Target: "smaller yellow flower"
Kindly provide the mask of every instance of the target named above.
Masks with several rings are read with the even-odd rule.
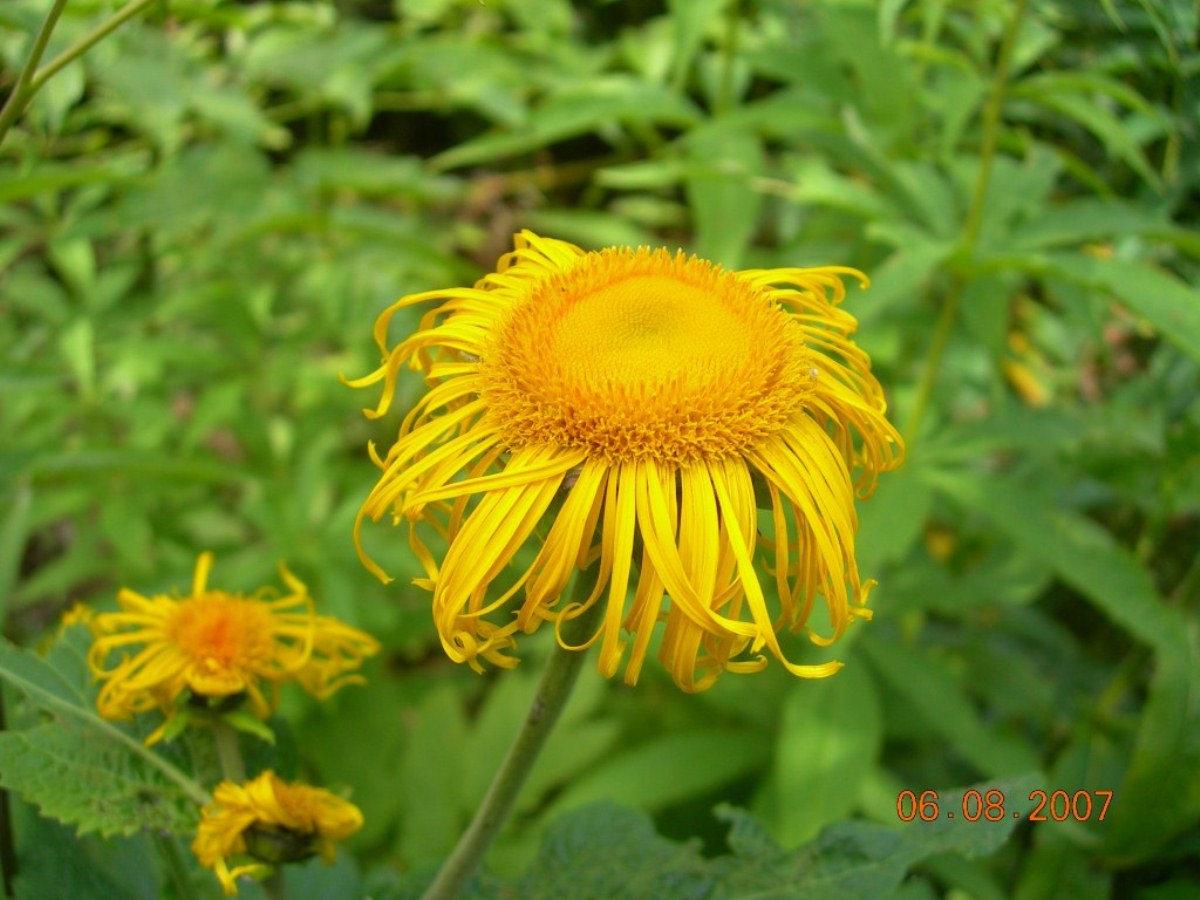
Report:
[[[195,698],[219,699],[246,696],[255,714],[266,719],[275,705],[275,691],[269,699],[263,694],[261,683],[299,682],[310,694],[323,699],[346,684],[364,682],[360,675],[347,674],[380,649],[374,638],[331,617],[316,615],[305,585],[281,565],[280,572],[290,593],[276,599],[274,589],[264,588],[250,596],[208,589],[207,581],[214,557],[207,551],[197,561],[191,596],[182,599],[160,595],[148,598],[124,588],[117,594],[121,612],[97,614],[91,624],[96,638],[89,653],[88,664],[96,678],[106,681],[96,703],[102,717],[121,720],[158,706],[171,719],[185,689]],[[123,652],[114,669],[104,668],[108,655],[117,649]],[[152,743],[164,736],[165,724],[146,741]],[[124,649],[139,645],[141,649],[132,656]]]
[[[224,781],[215,788],[213,801],[202,809],[202,817],[192,849],[201,864],[214,870],[228,896],[237,893],[236,880],[239,876],[265,874],[269,865],[306,859],[319,853],[327,865],[333,862],[336,852],[334,842],[345,838],[359,830],[364,822],[361,811],[353,804],[324,790],[299,783],[285,783],[269,770],[242,785]],[[228,858],[247,854],[259,861],[229,868]]]

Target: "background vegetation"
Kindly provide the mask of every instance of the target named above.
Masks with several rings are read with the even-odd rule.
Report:
[[[318,707],[291,696],[276,766],[351,790],[367,821],[336,868],[292,879],[294,896],[404,896],[453,846],[524,712],[546,644],[527,640],[521,669],[481,678],[443,658],[401,533],[372,528],[367,542],[400,580],[384,589],[360,568],[349,535],[374,475],[364,445],[393,431],[407,403],[381,425],[358,414],[375,399],[338,383],[377,364],[369,332],[377,311],[400,294],[474,281],[525,227],[594,248],[614,243],[680,246],[736,267],[840,263],[866,269],[874,287],[848,298],[911,455],[862,508],[860,565],[879,580],[873,620],[835,648],[847,668],[825,683],[796,682],[778,667],[687,697],[651,666],[635,690],[587,674],[491,862],[488,896],[823,896],[1184,898],[1200,876],[1200,292],[1197,15],[1188,0],[608,0],[398,0],[262,2],[174,0],[154,4],[48,82],[0,148],[0,600],[6,636],[30,647],[75,600],[107,607],[122,584],[147,593],[186,587],[199,550],[217,553],[213,584],[249,589],[268,582],[282,558],[309,584],[322,609],[372,631],[389,650],[368,668],[369,683]],[[167,891],[138,837],[79,837],[13,798],[18,896],[153,898]],[[897,823],[897,794],[972,785],[1004,789],[1007,809],[1028,813],[1031,789],[1115,792],[1105,821],[925,827]],[[10,90],[50,3],[13,0],[0,6],[0,61]],[[107,0],[70,0],[46,53],[49,60],[118,8]],[[879,860],[875,882],[837,880],[852,853]],[[536,862],[549,822],[596,799],[617,802],[562,820]],[[6,691],[10,723],[32,716]]]

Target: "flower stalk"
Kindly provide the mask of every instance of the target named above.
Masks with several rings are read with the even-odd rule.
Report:
[[[959,252],[959,268],[953,273],[940,310],[927,359],[917,390],[917,395],[904,432],[908,445],[916,440],[928,406],[948,341],[956,321],[966,280],[961,269],[973,261],[982,225],[983,216],[1000,129],[1002,107],[1007,85],[1013,49],[1028,0],[1018,0],[1001,42],[985,108],[983,112],[983,128],[979,167],[965,224]]]
[[[35,39],[34,45],[13,89],[0,114],[0,144],[32,99],[48,80],[70,63],[81,56],[127,21],[142,12],[158,0],[132,0],[86,35],[68,47],[43,68],[37,68],[51,35],[68,0],[55,0]]]
[[[455,900],[475,874],[485,855],[507,818],[545,743],[570,697],[587,654],[576,645],[586,643],[597,625],[603,604],[594,603],[576,618],[564,621],[560,628],[560,641],[556,642],[523,724],[466,831],[423,896],[423,900]],[[590,590],[594,579],[580,576],[575,591],[577,596],[585,596]]]

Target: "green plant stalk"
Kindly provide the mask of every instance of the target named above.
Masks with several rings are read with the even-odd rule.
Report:
[[[42,26],[29,59],[22,71],[17,84],[0,114],[0,143],[36,93],[56,74],[73,61],[77,59],[127,21],[159,0],[132,0],[86,35],[72,44],[41,69],[37,68],[47,43],[67,0],[55,0],[55,3]]]
[[[240,751],[238,733],[233,727],[222,721],[218,721],[213,724],[214,739],[220,766],[224,779],[232,782],[241,783],[246,780],[245,766]]]
[[[36,89],[31,87],[36,70],[54,29],[68,0],[55,0],[35,39],[28,58],[20,73],[11,93],[0,112],[0,145],[13,124],[24,109]]]
[[[568,700],[587,654],[581,650],[567,649],[556,643],[523,724],[466,831],[423,896],[423,900],[455,900],[478,870],[486,852],[502,827],[529,773]],[[602,600],[598,600],[590,609],[577,618],[562,625],[562,640],[570,646],[587,640],[604,607]],[[592,589],[592,579],[579,575],[575,591],[575,596]]]
[[[160,0],[129,0],[131,1],[86,35],[68,47],[42,69],[38,71],[31,84],[32,91],[36,92],[52,77],[67,65],[82,55],[124,23]]]
[[[977,247],[996,149],[999,141],[1001,113],[1013,48],[1028,0],[1018,0],[1001,43],[983,116],[983,133],[980,154],[980,164],[964,229],[959,252],[960,266],[971,262]],[[966,281],[960,271],[954,273],[947,288],[914,404],[904,431],[910,449],[916,440],[936,381],[945,349],[953,330]]]

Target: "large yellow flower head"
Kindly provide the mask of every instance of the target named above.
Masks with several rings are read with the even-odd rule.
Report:
[[[237,894],[236,880],[239,876],[263,874],[269,865],[301,860],[320,853],[326,863],[332,863],[336,852],[334,843],[358,831],[363,823],[362,813],[355,805],[324,790],[299,783],[285,783],[268,770],[243,786],[226,780],[216,787],[212,802],[205,807],[192,848],[201,864],[214,870],[227,895]],[[230,868],[228,862],[231,857],[248,855],[259,861]]]
[[[828,606],[831,634],[809,633],[818,645],[832,643],[864,608],[871,582],[861,582],[854,557],[855,495],[871,492],[877,473],[899,463],[903,444],[884,416],[885,402],[866,355],[850,340],[857,321],[837,307],[845,294],[839,275],[863,275],[844,267],[728,271],[707,261],[661,250],[610,248],[595,253],[524,231],[516,237],[516,249],[475,286],[405,296],[380,316],[374,333],[383,355],[382,367],[351,385],[383,384],[383,398],[368,417],[386,414],[404,364],[424,373],[429,389],[403,422],[396,442],[383,458],[370,449],[383,474],[361,510],[356,536],[365,565],[381,578],[387,576],[361,549],[362,518],[409,520],[411,545],[425,568],[438,630],[445,650],[454,660],[510,666],[514,633],[572,617],[607,597],[599,632],[601,672],[611,677],[626,657],[625,681],[636,683],[656,623],[665,622],[659,657],[683,690],[704,690],[722,670],[755,672],[767,664],[764,648],[799,677],[825,677],[841,664],[800,665],[787,660],[776,634],[804,629],[818,595]],[[417,332],[389,347],[388,322],[402,308],[435,300]],[[575,604],[560,599],[573,571],[598,565],[591,595]],[[432,523],[449,541],[445,556],[436,561],[417,529],[421,521]],[[765,589],[754,566],[756,553],[764,553],[772,587]],[[527,542],[537,553],[510,568]]]
[[[264,588],[250,596],[211,589],[206,585],[214,557],[206,551],[197,560],[191,595],[183,598],[160,595],[148,598],[126,588],[117,595],[121,612],[97,614],[91,622],[95,638],[87,660],[94,675],[105,682],[96,701],[102,717],[121,720],[158,706],[170,716],[186,688],[194,698],[214,699],[245,695],[257,716],[268,717],[276,699],[263,694],[262,685],[296,681],[317,698],[324,698],[347,683],[362,683],[362,677],[350,673],[380,648],[374,638],[333,618],[316,614],[305,586],[284,567],[279,568],[289,592],[279,598],[272,588]],[[114,668],[105,668],[109,654],[122,651]],[[151,736],[151,742],[163,736],[161,728]],[[132,656],[126,648],[139,647]]]

